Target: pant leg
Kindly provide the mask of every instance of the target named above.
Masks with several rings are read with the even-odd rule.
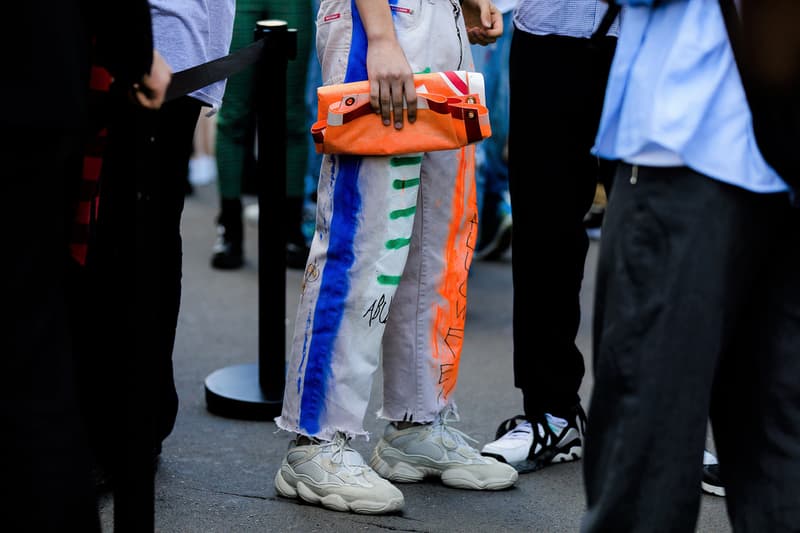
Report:
[[[184,197],[180,188],[180,176],[187,170],[193,147],[193,137],[202,102],[186,96],[166,104],[160,109],[156,130],[157,158],[155,171],[140,176],[140,190],[145,197],[150,196],[150,202],[141,202],[140,216],[144,217],[137,236],[136,258],[138,271],[142,274],[138,281],[140,288],[138,300],[141,304],[139,315],[143,323],[140,330],[152,330],[151,344],[142,346],[140,357],[155,356],[156,384],[158,393],[156,439],[157,445],[172,432],[178,409],[178,398],[175,385],[172,359],[181,299],[182,257],[181,218],[184,206]]]
[[[512,255],[513,285],[514,385],[523,391],[526,415],[534,416],[543,412],[566,413],[579,401],[578,392],[585,370],[582,356],[574,342],[580,322],[580,293],[588,244],[583,218],[593,199],[599,171],[598,160],[590,154],[600,116],[606,81],[615,43],[610,37],[596,49],[589,40],[557,36],[538,36],[516,29],[513,34],[510,61],[509,179],[512,208],[514,212],[513,242],[516,253]]]
[[[222,104],[218,112],[215,150],[218,172],[217,184],[220,197],[224,199],[239,199],[242,195],[242,183],[246,157],[252,158],[254,153],[254,144],[255,120],[252,103],[253,67],[248,67],[228,78]],[[233,52],[253,43],[256,22],[266,17],[264,0],[238,0],[230,50]]]
[[[630,184],[631,166],[621,165],[616,177],[605,220],[599,260],[595,309],[594,388],[591,400],[585,445],[584,472],[588,508],[581,531],[694,532],[699,507],[701,471],[698,464],[704,447],[713,378],[720,358],[730,347],[730,334],[741,326],[742,290],[753,282],[753,241],[764,228],[748,211],[751,194],[683,168],[638,168],[638,183]]]
[[[392,307],[383,345],[383,401],[379,416],[392,420],[403,420],[407,415],[417,421],[432,421],[444,407],[454,403],[466,316],[468,275],[477,238],[477,202],[475,184],[475,146],[457,151],[427,153],[422,161],[420,197],[409,256]],[[462,17],[454,18],[454,10],[460,9],[460,2],[453,1],[432,3],[420,2],[418,7],[423,9],[422,21],[396,24],[398,38],[414,71],[473,70],[474,64]]]
[[[115,106],[109,129],[109,144],[103,161],[97,227],[97,239],[90,267],[94,278],[91,284],[96,301],[92,336],[86,343],[84,380],[92,386],[91,395],[83,399],[93,419],[94,448],[100,462],[114,476],[115,526],[120,531],[147,531],[153,529],[154,493],[153,460],[163,441],[173,430],[178,408],[178,400],[174,379],[172,358],[181,294],[182,246],[180,224],[184,201],[181,178],[186,171],[193,146],[193,136],[201,104],[193,98],[183,97],[166,104],[157,112],[130,106],[124,94],[115,94]]]
[[[800,248],[796,245],[800,231],[800,210],[790,208],[785,197],[755,196],[749,218],[760,230],[750,243],[750,256],[760,259],[753,284],[731,288],[748,294],[741,326],[735,333],[728,352],[721,360],[712,401],[712,425],[726,491],[726,502],[733,529],[742,532],[787,532],[800,530],[800,393],[800,356]]]
[[[477,205],[475,187],[474,146],[455,152],[438,152],[426,154],[422,166],[420,197],[412,235],[409,257],[392,304],[384,338],[383,353],[383,406],[378,416],[391,420],[432,421],[445,406],[454,403],[453,394],[456,387],[463,344],[467,302],[467,281],[477,235]]]
[[[433,249],[419,254],[414,266],[407,268],[419,196],[431,212],[431,221],[423,220],[425,235],[434,227],[437,238],[463,236],[454,244],[460,257],[470,256],[463,222],[459,228],[451,224],[452,208],[474,189],[474,152],[462,160],[465,169],[441,171],[442,158],[411,154],[397,157],[326,157],[320,176],[317,206],[317,226],[307,266],[302,298],[298,311],[281,417],[276,421],[281,428],[329,439],[336,430],[351,434],[363,434],[363,420],[371,389],[372,377],[379,363],[390,304],[395,309],[394,295],[402,290],[407,275],[429,268],[433,279],[425,282],[445,287],[450,298],[466,290],[443,268],[442,241]],[[452,11],[454,4],[419,2],[395,19],[396,32],[414,71],[445,70],[472,64],[467,41],[459,37]],[[349,0],[324,3],[318,17],[317,46],[322,65],[322,76],[327,84],[366,78],[366,38],[359,17],[351,15]],[[463,323],[462,308],[430,292],[427,285],[419,290],[424,296],[398,298],[426,314],[429,326],[419,333],[437,338],[430,328],[435,324]],[[444,348],[441,342],[420,341],[405,332],[400,357],[412,360],[411,368],[416,368],[420,357],[432,365],[444,356],[430,351]],[[456,185],[455,175],[470,176],[465,188],[450,190],[445,198],[430,197],[420,183],[421,179]],[[434,405],[424,406],[425,412],[436,412],[436,393],[426,395]],[[417,393],[413,386],[404,397],[403,410]],[[446,381],[454,386],[456,376],[452,372]],[[393,350],[386,348],[384,352],[387,362]],[[428,256],[436,260],[429,266],[424,261]],[[448,363],[455,370],[460,341],[454,362]],[[431,40],[420,43],[419,36],[428,36]],[[430,47],[430,42],[441,42],[441,47]],[[462,22],[459,35],[467,35]],[[439,319],[434,313],[447,314]]]
[[[84,418],[79,409],[69,320],[72,310],[67,305],[68,230],[74,217],[72,201],[77,200],[77,184],[80,176],[83,151],[81,131],[50,131],[32,128],[15,130],[1,145],[4,178],[0,186],[1,196],[7,200],[0,216],[7,238],[4,257],[9,266],[2,280],[3,305],[7,313],[2,329],[4,380],[1,395],[0,419],[3,424],[2,471],[9,490],[4,502],[4,527],[10,531],[100,531],[94,489],[90,475],[90,457]]]

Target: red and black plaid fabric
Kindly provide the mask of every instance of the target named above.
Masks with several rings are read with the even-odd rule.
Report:
[[[93,65],[91,70],[89,107],[90,133],[86,144],[81,181],[76,209],[76,213],[71,234],[70,251],[73,258],[81,265],[86,265],[89,244],[94,222],[97,218],[99,185],[99,180],[101,172],[104,152],[107,140],[107,131],[105,122],[108,94],[112,78],[106,69],[97,65]]]

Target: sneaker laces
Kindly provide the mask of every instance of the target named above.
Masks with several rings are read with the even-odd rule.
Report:
[[[477,444],[477,440],[467,435],[463,432],[449,425],[450,422],[455,422],[459,420],[458,416],[452,408],[446,408],[443,412],[438,415],[432,423],[430,428],[431,434],[439,435],[442,443],[447,450],[455,450],[462,446],[475,450],[467,441]],[[477,449],[474,453],[478,454]]]
[[[501,437],[502,440],[512,441],[523,440],[527,440],[533,432],[533,428],[531,423],[527,421],[524,421],[515,426],[513,429]]]
[[[360,455],[352,448],[348,445],[351,439],[341,432],[337,432],[331,441],[321,441],[317,439],[312,439],[312,442],[319,445],[321,450],[330,452],[331,462],[340,466],[349,472],[357,474],[363,471],[367,467]],[[348,455],[356,457],[357,463],[348,463],[346,459]]]

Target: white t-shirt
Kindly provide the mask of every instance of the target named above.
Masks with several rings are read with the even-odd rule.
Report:
[[[224,56],[229,53],[235,13],[235,0],[150,0],[154,46],[172,68],[173,72],[178,72]],[[189,94],[210,106],[213,112],[220,106],[226,82],[222,80]]]

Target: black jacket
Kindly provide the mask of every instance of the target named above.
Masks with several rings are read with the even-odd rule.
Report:
[[[149,4],[146,0],[16,0],[3,7],[6,30],[0,33],[0,50],[4,59],[0,67],[2,78],[0,82],[0,124],[12,127],[41,128],[60,130],[82,129],[86,122],[89,72],[91,61],[92,41],[96,42],[100,63],[107,67],[118,82],[127,84],[138,79],[151,68],[153,46]]]

